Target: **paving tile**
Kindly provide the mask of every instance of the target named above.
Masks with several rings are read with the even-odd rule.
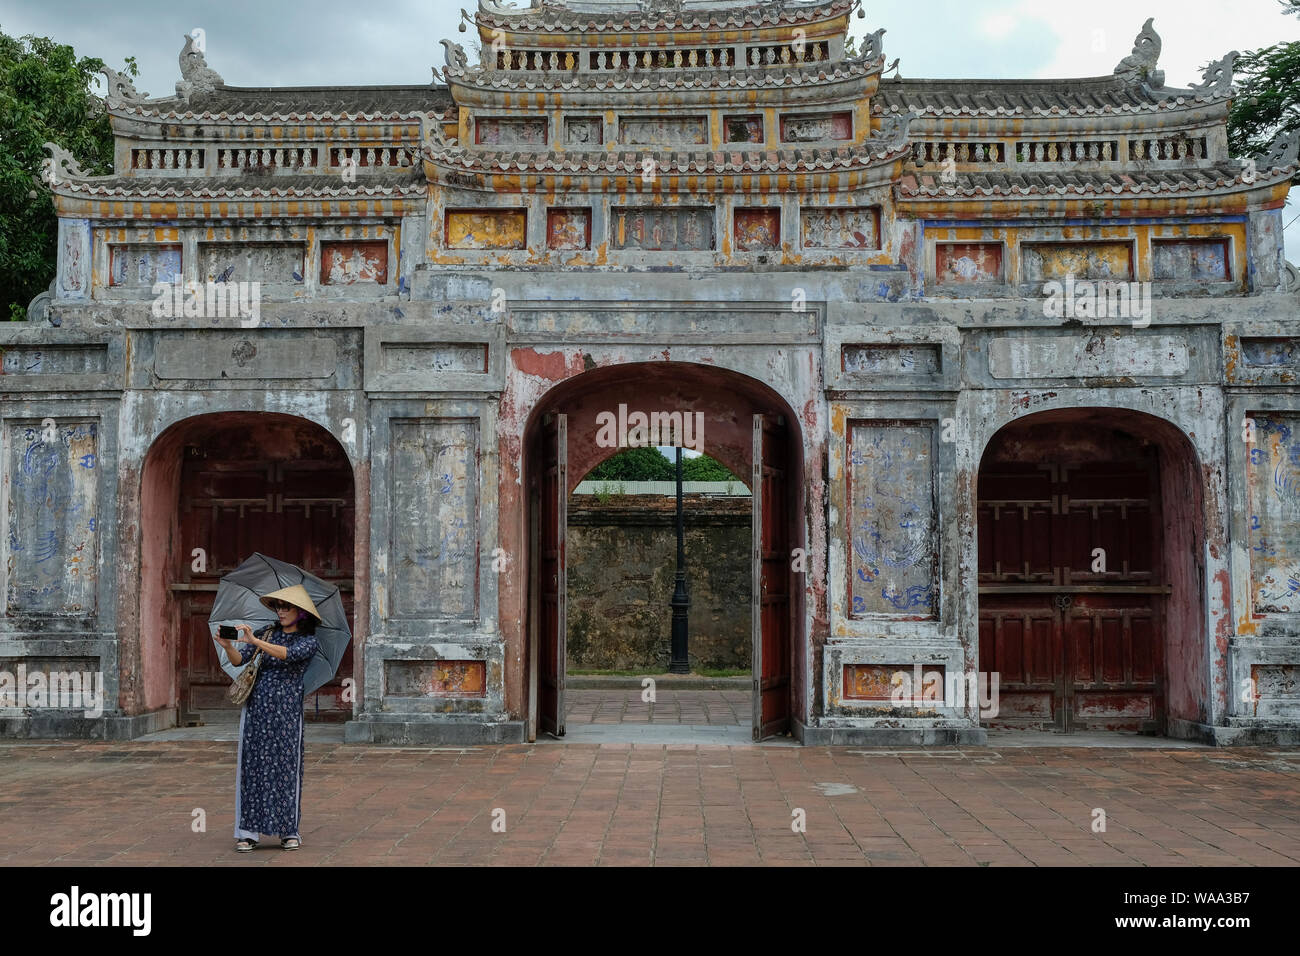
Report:
[[[233,853],[234,742],[185,737],[109,743],[73,741],[0,743],[0,865],[341,865],[700,866],[805,865],[838,866],[1300,866],[1300,752],[1095,744],[1030,747],[1022,739],[1005,747],[879,749],[748,745],[748,726],[665,721],[609,726],[624,735],[604,744],[596,724],[574,724],[577,734],[596,730],[594,741],[454,749],[361,747],[309,733],[303,800],[303,850],[288,856],[269,846],[247,856]],[[189,825],[197,807],[207,812],[207,831],[194,834]],[[1107,810],[1107,831],[1091,832],[1094,807]],[[506,810],[507,832],[492,833],[492,809]],[[680,703],[656,712],[696,718],[693,707]],[[804,810],[802,832],[791,829],[795,808]],[[743,694],[729,708],[747,720]]]

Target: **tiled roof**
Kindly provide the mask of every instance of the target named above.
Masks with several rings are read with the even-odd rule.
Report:
[[[879,73],[884,63],[883,57],[874,62],[844,61],[804,64],[783,64],[737,70],[725,67],[675,70],[541,71],[444,70],[444,75],[479,88],[518,90],[627,91],[776,88],[812,86],[828,82],[859,78]]]
[[[470,149],[455,146],[426,148],[426,158],[441,165],[491,174],[519,171],[599,175],[613,173],[642,174],[645,159],[652,159],[658,174],[698,175],[728,173],[770,173],[831,171],[872,166],[908,155],[911,146],[892,149],[879,143],[868,142],[864,146],[733,151],[696,151],[675,149],[611,152],[597,151],[537,152]]]
[[[813,23],[835,18],[851,11],[856,0],[834,0],[813,4],[782,3],[778,1],[762,3],[719,3],[714,6],[681,6],[676,10],[650,10],[599,4],[584,5],[589,9],[572,9],[549,3],[541,7],[514,9],[481,1],[476,19],[483,26],[530,32],[645,31],[660,29],[691,30],[716,29],[737,29]]]
[[[900,185],[903,197],[949,198],[1019,197],[1029,195],[1067,196],[1158,195],[1188,192],[1202,192],[1237,187],[1252,187],[1287,178],[1295,172],[1295,166],[1250,175],[1248,169],[1238,162],[1225,162],[1206,167],[1147,171],[1072,171],[1019,174],[994,172],[986,173],[957,173],[955,182],[943,183],[941,173],[924,173],[905,177]]]
[[[884,79],[872,102],[873,114],[918,112],[924,116],[963,115],[1052,115],[1138,112],[1165,109],[1197,103],[1226,102],[1226,97],[1195,93],[1191,90],[1153,90],[1146,84],[1129,84],[1113,76],[1052,81],[1034,80],[933,80]]]
[[[366,121],[410,119],[427,112],[443,113],[452,107],[450,92],[445,86],[416,86],[324,87],[267,87],[263,88],[219,87],[210,93],[194,94],[188,104],[176,98],[122,103],[118,109],[151,116],[172,117],[192,116],[202,118],[224,117],[242,120],[307,120],[323,118],[347,118]]]
[[[99,177],[81,180],[61,179],[55,191],[90,196],[127,196],[145,198],[217,198],[408,197],[422,195],[428,185],[423,172],[417,168],[378,172],[359,172],[355,182],[345,182],[341,176],[328,173],[295,175],[180,177],[118,176]]]

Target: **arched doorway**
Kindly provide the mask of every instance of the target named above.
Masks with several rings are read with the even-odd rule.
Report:
[[[1043,412],[1003,427],[988,443],[981,462],[978,485],[979,630],[980,670],[999,675],[998,713],[984,722],[991,727],[1052,730],[1063,733],[1102,730],[1165,734],[1169,718],[1202,720],[1206,697],[1203,567],[1203,494],[1195,452],[1186,437],[1167,421],[1135,411],[1090,408]]]
[[[796,662],[803,646],[804,595],[801,578],[792,571],[792,551],[803,543],[803,464],[798,419],[780,396],[762,383],[731,371],[687,363],[664,362],[594,368],[553,388],[533,409],[525,432],[523,477],[528,490],[529,594],[527,625],[527,707],[530,740],[540,731],[562,737],[565,731],[566,519],[568,497],[584,475],[619,447],[634,447],[642,437],[634,430],[644,422],[650,430],[691,414],[701,424],[698,448],[750,482],[753,532],[750,560],[753,584],[750,601],[752,629],[752,737],[761,739],[788,731],[798,710],[794,699]],[[616,422],[618,446],[610,446],[610,419]],[[649,433],[641,444],[671,445]]]
[[[221,670],[206,624],[219,579],[256,550],[293,563],[340,587],[349,622],[353,623],[353,598],[355,499],[352,467],[337,440],[320,425],[288,414],[229,412],[194,417],[175,424],[159,436],[146,457],[141,486],[142,580],[141,594],[142,654],[155,695],[166,682],[165,699],[176,706],[181,726],[235,716],[225,697],[230,680]],[[308,718],[342,719],[351,714],[350,694],[345,694],[343,680],[352,677],[352,650],[349,646],[336,678],[307,700]]]

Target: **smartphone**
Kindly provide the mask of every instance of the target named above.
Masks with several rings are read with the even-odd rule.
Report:
[[[219,625],[219,636],[224,639],[229,640],[234,640],[237,638],[238,632],[234,626],[224,625]]]

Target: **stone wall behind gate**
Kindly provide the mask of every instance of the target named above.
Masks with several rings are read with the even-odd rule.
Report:
[[[567,665],[568,669],[615,669],[657,674],[667,673],[671,647],[672,597],[676,567],[675,498],[655,496],[619,496],[604,503],[585,495],[571,497],[568,527],[568,590]],[[693,668],[750,670],[752,654],[750,545],[752,521],[749,498],[723,499],[684,495],[685,547],[689,598],[689,659]]]

